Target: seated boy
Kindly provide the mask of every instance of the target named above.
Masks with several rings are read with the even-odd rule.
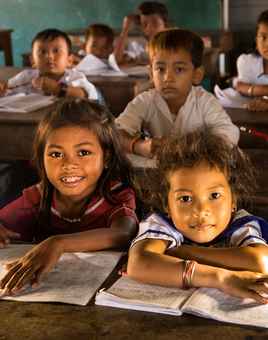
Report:
[[[213,126],[216,131],[226,136],[235,145],[239,140],[239,129],[232,123],[230,118],[214,96],[199,86],[194,86],[201,82],[203,75],[202,59],[204,46],[201,38],[191,31],[179,29],[170,29],[158,33],[149,43],[149,54],[151,75],[155,88],[140,94],[129,103],[123,113],[116,119],[116,123],[121,133],[124,146],[127,152],[134,153],[147,157],[151,157],[156,149],[162,144],[164,138],[171,134],[182,135],[204,125]],[[144,130],[149,133],[150,138],[143,139],[141,135]]]
[[[118,63],[122,63],[131,59],[137,62],[136,63],[148,61],[148,57],[146,51],[146,49],[144,45],[135,41],[127,45],[128,40],[128,36],[129,32],[135,23],[140,25],[141,29],[148,41],[152,39],[154,35],[168,27],[168,11],[165,5],[162,3],[154,1],[145,1],[138,6],[137,10],[138,14],[131,14],[125,17],[123,21],[122,30],[119,36],[116,41],[114,52],[115,57]]]
[[[34,38],[32,42],[32,54],[31,56],[33,69],[24,70],[6,82],[0,82],[0,95],[19,93],[41,92],[46,95],[53,95],[61,97],[65,96],[82,97],[88,97],[89,99],[98,100],[98,93],[94,85],[89,82],[83,74],[73,69],[69,69],[72,63],[71,45],[71,41],[66,33],[56,29],[47,29],[38,33]]]

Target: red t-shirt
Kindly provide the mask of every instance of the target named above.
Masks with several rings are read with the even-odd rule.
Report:
[[[100,228],[110,227],[114,219],[123,216],[127,216],[131,217],[137,222],[137,218],[135,212],[135,194],[133,189],[123,186],[121,183],[117,182],[111,185],[112,190],[111,193],[116,203],[112,204],[103,197],[99,195],[95,195],[90,201],[82,217],[75,220],[70,220],[63,218],[55,208],[55,196],[54,194],[51,210],[51,215],[50,224],[42,229],[37,230],[37,225],[41,195],[37,185],[32,186],[24,190],[21,196],[1,209],[0,212],[0,221],[6,228],[20,233],[22,241],[31,242],[37,239],[42,240],[50,236],[59,234],[80,232]]]

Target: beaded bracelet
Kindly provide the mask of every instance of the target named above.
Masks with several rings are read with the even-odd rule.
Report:
[[[192,280],[195,269],[197,262],[193,260],[185,260],[184,263],[184,269],[182,275],[182,288],[184,289],[188,289],[192,287]]]
[[[249,97],[252,97],[253,96],[253,92],[254,86],[252,85],[251,84],[248,88],[247,93]]]

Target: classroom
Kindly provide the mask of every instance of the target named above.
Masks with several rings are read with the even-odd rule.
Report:
[[[11,0],[0,2],[0,314],[0,340],[123,339],[159,340],[170,339],[268,339],[268,54],[268,3],[263,0],[160,0],[152,1],[130,0],[45,0]]]

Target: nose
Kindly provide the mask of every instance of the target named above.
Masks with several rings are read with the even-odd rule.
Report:
[[[205,218],[211,215],[211,210],[208,203],[206,202],[198,202],[194,207],[194,211],[193,213],[194,217],[201,219]]]
[[[165,73],[164,76],[164,80],[167,81],[172,81],[174,79],[174,75],[171,69],[169,68],[167,68]]]
[[[62,167],[64,171],[70,171],[77,168],[78,167],[78,163],[76,162],[75,157],[67,156],[69,157],[65,157],[62,163]]]

